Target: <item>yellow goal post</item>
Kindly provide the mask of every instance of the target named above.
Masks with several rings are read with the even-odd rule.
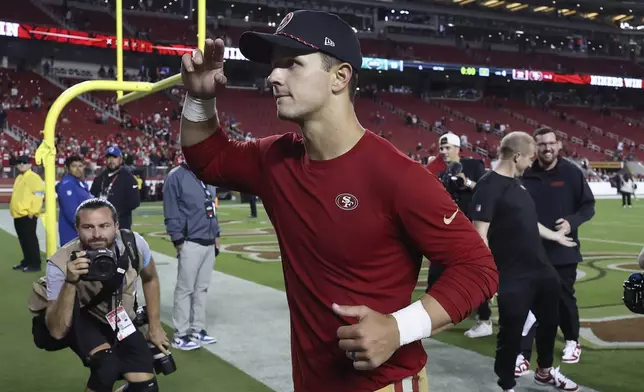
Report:
[[[117,80],[95,80],[82,82],[67,89],[54,101],[46,116],[43,132],[43,139],[35,154],[36,163],[44,166],[45,182],[45,212],[43,218],[46,235],[46,254],[48,258],[55,253],[58,248],[56,196],[55,188],[56,178],[56,153],[55,138],[56,124],[61,112],[69,102],[78,96],[91,91],[115,91],[117,95],[117,104],[124,104],[181,83],[181,75],[177,74],[154,83],[144,82],[133,82],[123,81],[123,47],[122,0],[116,0],[117,66]],[[206,33],[206,0],[198,0],[198,38],[198,46],[202,51],[205,47]],[[126,90],[129,94],[123,95]]]

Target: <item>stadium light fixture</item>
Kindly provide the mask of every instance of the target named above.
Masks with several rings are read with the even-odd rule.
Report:
[[[540,6],[533,9],[534,12],[542,12],[546,13],[551,12],[556,9],[553,7],[544,6]]]
[[[512,12],[516,12],[524,9],[530,6],[526,4],[523,4],[519,6],[511,9],[510,11]]]
[[[499,0],[489,0],[482,4],[482,5],[489,8],[494,8],[504,4],[506,2]]]

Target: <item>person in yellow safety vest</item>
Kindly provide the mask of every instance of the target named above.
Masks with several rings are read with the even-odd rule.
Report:
[[[37,226],[38,218],[41,212],[44,196],[45,186],[44,182],[40,176],[31,170],[30,158],[27,156],[19,156],[16,161],[16,167],[20,174],[16,177],[13,187],[12,195],[10,203],[10,212],[14,220],[15,229],[19,240],[23,255],[23,260],[12,268],[18,270],[25,272],[34,272],[41,271],[41,267],[40,248],[36,230]]]

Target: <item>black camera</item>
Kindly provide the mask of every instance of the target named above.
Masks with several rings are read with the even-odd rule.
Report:
[[[148,319],[146,306],[140,306],[136,311],[136,316],[134,320],[133,319],[133,324],[138,328],[148,324],[149,320]]]
[[[156,374],[168,375],[175,372],[177,369],[173,356],[170,354],[165,354],[157,347],[152,343],[148,341],[148,346],[154,358],[153,366]],[[147,310],[146,306],[141,306],[136,311],[136,316],[133,322],[136,327],[140,328],[148,324],[149,320],[148,319]]]
[[[447,169],[441,174],[440,179],[443,185],[447,191],[451,194],[453,198],[457,196],[458,192],[462,190],[465,186],[465,182],[462,177],[458,176],[462,171],[463,167],[460,162],[451,162],[447,164]]]
[[[632,273],[623,285],[624,292],[623,293],[623,301],[625,305],[631,312],[639,314],[644,314],[644,274],[640,273]]]
[[[81,280],[88,281],[108,281],[116,274],[118,267],[117,261],[114,252],[108,249],[100,248],[102,249],[91,249],[85,250],[85,258],[89,259],[88,273],[80,277]],[[78,258],[78,252],[73,252],[71,256],[72,261]]]

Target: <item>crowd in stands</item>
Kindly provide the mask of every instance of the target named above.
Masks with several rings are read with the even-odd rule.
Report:
[[[88,169],[90,173],[103,166],[104,152],[109,145],[116,144],[123,150],[128,152],[127,164],[143,168],[170,167],[176,165],[180,149],[177,132],[185,91],[178,86],[166,91],[175,103],[153,113],[131,113],[127,106],[123,108],[116,104],[114,95],[101,96],[104,107],[93,110],[95,124],[106,125],[106,131],[115,128],[114,120],[110,121],[109,111],[117,114],[122,120],[119,125],[122,132],[116,132],[108,137],[96,135],[83,131],[60,134],[56,142],[58,155],[56,160],[61,172],[64,159],[71,154],[78,154],[86,158]],[[392,108],[377,106],[381,111],[373,109],[369,118],[361,118],[365,126],[395,143],[395,136],[391,129],[398,130],[401,126],[418,130],[424,135],[423,142],[404,150],[411,158],[424,163],[428,157],[438,154],[436,142],[440,134],[451,131],[461,135],[461,144],[472,148],[465,154],[483,159],[487,166],[498,157],[498,143],[501,137],[511,131],[528,129],[514,129],[507,121],[491,118],[477,118],[473,125],[475,132],[463,132],[455,126],[459,120],[456,116],[458,111],[438,111],[424,119],[418,116],[424,112],[412,111],[396,112],[397,116],[391,114]],[[34,96],[24,96],[20,90],[6,74],[0,72],[0,84],[4,93],[0,107],[0,125],[10,123],[11,111],[36,112],[47,111],[56,93],[47,89],[39,90]],[[3,134],[2,154],[7,156],[2,165],[6,168],[11,165],[12,158],[22,155],[33,156],[37,145],[37,139],[19,130],[13,130],[13,138],[18,141],[11,144],[7,134]],[[254,135],[241,127],[234,114],[221,111],[220,118],[223,126],[233,140],[247,141],[254,140]],[[467,102],[482,96],[481,92],[474,89],[453,88],[441,92],[441,97],[456,101],[445,101],[449,106],[458,101]],[[592,144],[592,133],[588,132],[582,146],[563,140],[562,155],[576,159],[583,159],[582,147]],[[622,160],[633,156],[637,149],[635,142],[626,143],[616,142],[617,159]],[[411,96],[409,86],[391,86],[384,94],[396,97]],[[377,101],[380,94],[375,86],[363,86],[361,96],[365,99]],[[501,105],[499,100],[484,98],[482,102],[494,109]],[[562,112],[562,121],[573,121],[574,117]],[[146,170],[147,175],[157,176],[157,169]],[[101,68],[109,77],[114,70]],[[60,121],[64,124],[69,121],[63,115]],[[429,127],[423,127],[424,121],[430,122]],[[68,81],[70,85],[78,81]]]

